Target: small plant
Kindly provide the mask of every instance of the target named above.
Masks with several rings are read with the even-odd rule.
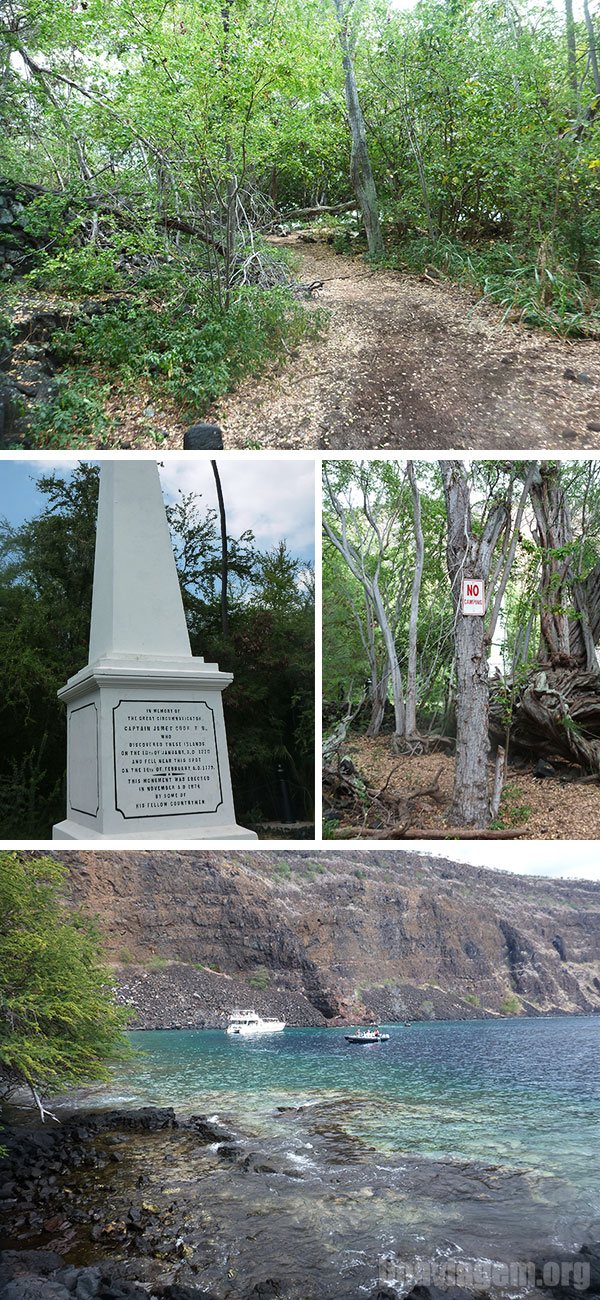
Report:
[[[339,819],[335,818],[324,818],[323,823],[323,830],[322,828],[323,839],[328,839],[332,840],[337,838],[336,832],[338,831],[341,823]]]
[[[256,970],[248,979],[249,986],[259,991],[263,991],[269,987],[271,980],[270,972],[263,966],[259,966]]]
[[[148,969],[152,971],[159,971],[163,970],[169,966],[169,961],[158,954],[153,954],[147,960],[145,964]]]
[[[135,964],[135,958],[132,952],[129,948],[125,947],[119,951],[117,959],[120,964],[125,966]]]
[[[479,1007],[481,1004],[481,999],[480,995],[473,994],[469,993],[464,996],[464,1001],[469,1004],[475,1007]]]
[[[531,814],[531,807],[522,801],[522,796],[518,786],[509,782],[503,789],[499,813],[491,822],[491,829],[498,830],[508,829],[528,823]]]
[[[88,245],[82,248],[69,248],[59,251],[53,256],[44,256],[43,262],[26,277],[33,285],[72,297],[120,289],[123,285],[122,275],[115,269],[115,252],[111,249],[94,249]]]
[[[273,868],[273,872],[276,877],[282,880],[288,880],[291,876],[291,868],[287,862],[282,861],[282,862],[276,864]]]
[[[521,1002],[517,995],[513,994],[507,994],[504,999],[501,1008],[501,1015],[511,1016],[518,1015],[521,1010]]]
[[[105,412],[105,403],[110,390],[108,384],[100,384],[92,375],[80,370],[67,370],[54,381],[54,394],[50,400],[35,404],[31,413],[28,434],[28,445],[32,447],[59,448],[83,447],[92,441],[101,445],[111,431],[112,425]]]

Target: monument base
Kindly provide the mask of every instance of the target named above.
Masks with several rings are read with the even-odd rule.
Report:
[[[128,830],[127,832],[101,833],[69,819],[65,819],[53,827],[52,840],[82,840],[99,841],[114,840],[139,841],[143,838],[169,841],[188,840],[199,842],[209,840],[258,840],[257,834],[236,824],[193,828],[189,827],[178,830],[172,828],[150,832],[145,828],[143,834],[138,830]]]

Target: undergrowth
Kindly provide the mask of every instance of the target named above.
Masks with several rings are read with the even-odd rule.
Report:
[[[403,243],[395,256],[389,260],[392,265],[422,273],[433,267],[453,281],[465,283],[502,309],[504,318],[518,319],[528,326],[537,326],[551,333],[566,337],[600,337],[600,260],[595,274],[587,284],[565,258],[551,257],[547,247],[542,245],[534,258],[532,251],[522,252],[506,242],[494,241],[484,247],[471,247],[445,237],[433,242],[424,236]]]
[[[227,310],[220,304],[204,271],[181,261],[153,265],[131,277],[116,273],[105,251],[69,250],[47,260],[28,278],[37,286],[60,292],[104,295],[102,310],[93,314],[74,312],[67,327],[54,332],[50,341],[51,354],[62,370],[50,400],[35,409],[27,445],[49,447],[103,445],[113,427],[105,412],[105,402],[114,386],[134,392],[140,382],[175,402],[189,421],[202,417],[211,403],[233,389],[246,374],[257,374],[283,357],[304,338],[316,335],[322,327],[322,312],[308,312],[284,284],[266,288],[249,285],[237,289]]]

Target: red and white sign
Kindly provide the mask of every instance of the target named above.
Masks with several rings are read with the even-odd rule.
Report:
[[[480,579],[465,578],[462,582],[462,590],[461,611],[463,615],[482,616],[485,614],[485,590],[484,581]]]

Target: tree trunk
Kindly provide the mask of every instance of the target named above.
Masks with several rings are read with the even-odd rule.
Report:
[[[223,638],[227,638],[229,634],[228,617],[228,556],[226,514],[221,482],[217,463],[214,459],[211,463],[215,480],[219,509],[221,536],[221,617]]]
[[[568,71],[569,83],[573,92],[575,104],[576,106],[578,95],[577,62],[576,43],[576,36],[572,0],[565,0],[566,30],[567,51]]]
[[[584,17],[588,38],[588,43],[590,62],[594,82],[595,94],[600,96],[600,72],[595,32],[589,7],[588,0],[583,0],[583,7]]]
[[[462,577],[488,578],[495,546],[506,519],[506,506],[498,505],[490,513],[480,539],[473,537],[469,487],[464,466],[461,462],[442,461],[440,465],[444,487],[447,518],[447,561],[455,613],[456,721],[457,725],[455,778],[451,819],[455,825],[486,827],[490,819],[490,803],[488,778],[489,714],[488,668],[484,618],[479,616],[466,616],[461,613]]]
[[[384,246],[380,223],[378,199],[368,149],[365,124],[359,98],[352,55],[351,42],[348,29],[348,12],[353,0],[334,0],[338,22],[338,33],[342,54],[345,96],[352,144],[351,151],[351,179],[361,213],[367,238],[369,253],[373,256],[383,256]]]
[[[371,700],[371,717],[365,734],[370,737],[378,737],[384,720],[387,699],[389,679],[389,669],[387,665],[384,672],[379,680],[372,683]]]
[[[420,495],[413,461],[407,461],[407,472],[411,490],[413,510],[413,521],[415,540],[415,565],[412,584],[409,626],[406,699],[405,733],[408,738],[417,734],[416,714],[417,692],[417,635],[421,585],[424,563],[424,540],[422,524]]]

